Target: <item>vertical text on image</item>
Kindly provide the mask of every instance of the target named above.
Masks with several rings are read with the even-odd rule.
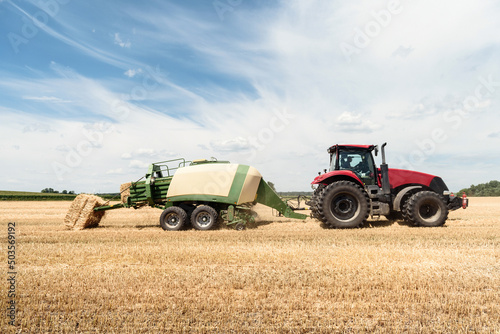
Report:
[[[16,255],[16,222],[9,222],[7,227],[8,231],[7,262],[8,267],[7,278],[8,287],[7,298],[7,307],[6,312],[8,319],[9,325],[15,326],[16,316],[16,284],[17,278]]]

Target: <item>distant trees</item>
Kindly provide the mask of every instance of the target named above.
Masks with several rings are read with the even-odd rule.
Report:
[[[272,190],[276,192],[276,189],[274,183],[269,181],[270,182],[267,182],[269,186]]]
[[[45,189],[41,190],[41,193],[59,193],[59,191],[55,190],[52,188],[43,188]],[[74,191],[70,191],[64,190],[60,193],[65,194],[75,194],[75,192]]]
[[[467,196],[483,197],[492,196],[500,196],[500,181],[494,180],[487,183],[480,184],[476,185],[472,185],[468,188],[467,188],[460,190],[459,194],[461,194],[465,192]]]

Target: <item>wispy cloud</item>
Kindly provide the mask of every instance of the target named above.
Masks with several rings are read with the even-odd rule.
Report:
[[[43,102],[60,103],[68,103],[73,101],[65,100],[64,100],[60,98],[52,96],[25,96],[21,99],[27,100]]]
[[[123,173],[123,168],[119,168],[115,169],[107,170],[106,173],[108,175],[122,175]]]
[[[381,128],[382,126],[372,121],[365,116],[360,114],[358,114],[351,112],[346,111],[337,117],[335,124],[337,129],[341,131],[350,132],[359,132],[370,133]]]
[[[348,3],[292,0],[278,3],[243,3],[235,8],[228,20],[220,21],[211,3],[152,1],[147,4],[104,2],[91,7],[76,1],[38,28],[39,34],[24,46],[22,57],[6,57],[0,68],[1,139],[20,138],[20,151],[13,150],[6,160],[27,163],[23,155],[32,156],[43,151],[46,156],[41,164],[49,165],[53,161],[64,163],[79,149],[86,148],[86,131],[101,132],[104,138],[71,172],[78,176],[66,182],[78,182],[82,190],[88,190],[86,179],[114,190],[112,182],[135,179],[149,163],[182,155],[189,159],[213,156],[261,166],[268,177],[282,189],[307,189],[315,171],[325,166],[324,149],[335,142],[375,143],[387,140],[394,152],[406,152],[428,138],[434,129],[444,129],[450,140],[436,145],[435,153],[460,154],[487,136],[497,139],[499,92],[481,91],[484,96],[476,105],[476,111],[457,128],[456,113],[463,109],[463,101],[476,88],[478,75],[493,76],[493,90],[500,77],[497,68],[499,36],[490,32],[499,30],[498,9],[492,1],[477,2],[466,0],[459,7],[452,0],[403,2],[404,10],[348,65],[339,47],[339,41],[350,40],[355,28],[364,27],[387,2]],[[17,19],[1,21],[2,31],[20,31],[19,22],[34,20],[31,5],[41,6],[43,2],[31,1],[29,5],[11,2]],[[457,133],[468,133],[468,139],[458,151],[452,137]],[[274,111],[287,109],[296,117],[282,121]],[[443,169],[429,165],[421,170],[431,173]],[[53,51],[66,55],[53,63]],[[283,172],[283,165],[292,164],[295,170]],[[107,124],[104,131],[95,124]],[[292,172],[307,176],[298,179]],[[304,155],[298,164],[298,152]]]
[[[49,124],[41,123],[37,122],[39,123],[34,123],[27,125],[23,128],[23,132],[25,133],[30,132],[41,132],[43,133],[54,132],[54,130]]]
[[[132,78],[136,76],[138,74],[143,73],[143,70],[139,68],[140,69],[129,69],[125,72],[124,73],[127,77]]]
[[[252,147],[248,139],[241,137],[237,137],[232,139],[217,141],[211,141],[210,145],[214,151],[219,152],[240,152],[250,150]]]
[[[136,65],[136,62],[129,58],[124,57],[121,55],[117,55],[111,52],[106,51],[84,42],[80,42],[55,30],[46,24],[44,24],[37,27],[54,38],[72,47],[73,47],[87,55],[113,66],[121,68],[129,68],[132,64]],[[14,3],[9,1],[11,5],[33,22],[37,22],[36,18]],[[53,18],[55,20],[60,19],[60,15]],[[124,47],[131,46],[126,43],[125,42]]]
[[[123,48],[130,48],[131,46],[131,42],[128,40],[125,42],[122,40],[119,34],[120,33],[115,33],[114,36],[114,44],[118,45]]]

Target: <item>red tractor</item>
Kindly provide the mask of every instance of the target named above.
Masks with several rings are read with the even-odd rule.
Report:
[[[440,177],[419,172],[399,169],[389,169],[385,159],[385,143],[381,146],[382,156],[382,162],[380,169],[376,167],[372,153],[378,154],[378,146],[372,145],[334,145],[327,150],[330,155],[330,170],[316,177],[312,183],[315,190],[311,201],[307,203],[311,206],[312,216],[320,220],[330,228],[354,228],[363,225],[369,216],[378,216],[383,215],[390,219],[403,219],[412,225],[429,227],[442,226],[446,221],[449,210],[455,210],[461,207],[465,209],[468,205],[468,200],[464,194],[461,198],[453,195]]]

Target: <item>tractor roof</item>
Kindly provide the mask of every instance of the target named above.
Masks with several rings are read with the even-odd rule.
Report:
[[[341,150],[360,149],[371,151],[375,148],[376,148],[376,145],[349,145],[337,144],[332,146],[328,149],[328,153],[332,153],[335,152],[337,147]]]

